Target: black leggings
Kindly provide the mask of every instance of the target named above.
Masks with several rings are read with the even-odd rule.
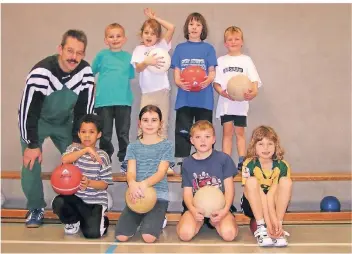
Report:
[[[115,118],[115,126],[116,134],[118,141],[119,150],[117,156],[120,162],[124,160],[126,153],[127,147],[129,143],[129,135],[131,120],[131,106],[107,106],[105,107],[100,107],[95,109],[95,112],[102,118],[103,122],[103,126],[102,135],[100,139],[100,149],[104,150],[109,156],[110,160],[114,152],[114,147],[112,143],[113,127],[113,122]]]
[[[99,238],[106,233],[109,225],[109,219],[104,215],[105,211],[103,206],[98,204],[89,204],[85,203],[82,199],[74,195],[69,195],[67,196],[61,195],[55,197],[52,204],[53,211],[59,218],[62,223],[67,224],[72,224],[76,223],[80,220],[80,228],[83,234],[87,238]]]
[[[190,155],[191,148],[190,137],[190,130],[193,124],[194,119],[196,121],[201,120],[206,120],[212,123],[212,110],[202,108],[188,107],[183,107],[176,110],[176,115],[175,138],[175,157],[186,157]]]

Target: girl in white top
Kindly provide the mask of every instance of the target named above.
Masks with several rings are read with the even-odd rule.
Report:
[[[247,125],[247,115],[249,107],[249,101],[256,97],[258,90],[262,83],[252,59],[248,56],[241,53],[241,51],[243,44],[243,32],[239,27],[231,26],[225,30],[224,37],[225,46],[228,50],[227,54],[218,58],[218,65],[216,68],[216,75],[213,86],[216,92],[220,95],[218,101],[216,112],[216,118],[220,118],[223,129],[222,151],[231,156],[232,154],[232,142],[234,133],[236,137],[237,151],[239,159],[238,169],[241,170],[244,157],[246,152],[245,135],[245,128]],[[253,84],[252,88],[244,95],[245,101],[235,101],[230,98],[226,91],[228,82],[231,78],[242,73],[247,76]]]
[[[131,62],[139,74],[139,82],[142,94],[140,108],[142,108],[146,105],[150,104],[158,106],[161,110],[164,119],[164,123],[160,134],[164,137],[167,138],[168,117],[169,113],[170,89],[170,84],[168,78],[168,72],[158,73],[153,72],[146,67],[153,66],[158,67],[162,66],[164,61],[162,57],[157,57],[154,55],[148,55],[149,51],[155,48],[162,48],[168,51],[171,49],[171,41],[175,29],[174,25],[156,16],[155,12],[148,8],[143,11],[148,18],[143,24],[141,28],[141,34],[142,44],[136,47],[133,52]],[[162,38],[162,26],[167,30],[165,34]]]

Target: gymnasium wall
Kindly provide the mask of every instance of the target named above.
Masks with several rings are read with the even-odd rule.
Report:
[[[67,30],[73,28],[84,30],[88,37],[88,45],[85,59],[91,63],[96,53],[104,47],[104,29],[107,24],[118,22],[125,27],[128,40],[124,49],[130,52],[140,43],[137,34],[145,18],[142,10],[147,7],[153,8],[159,16],[166,19],[177,26],[172,42],[172,48],[184,41],[182,29],[187,15],[195,11],[202,13],[208,22],[209,30],[208,42],[214,45],[218,57],[227,53],[223,41],[223,32],[228,26],[235,25],[243,28],[245,43],[243,52],[253,59],[263,83],[257,98],[251,102],[246,136],[248,141],[253,129],[262,123],[275,128],[280,136],[282,144],[286,151],[286,160],[291,164],[293,172],[351,172],[351,5],[347,4],[149,4],[1,4],[1,86],[1,170],[20,170],[21,166],[20,141],[17,123],[17,110],[25,83],[26,76],[33,65],[43,58],[56,52],[63,33]],[[349,182],[296,182],[294,188],[293,201],[291,205],[293,209],[303,209],[319,201],[324,195],[337,195],[345,208],[351,209],[351,187]],[[60,161],[60,154],[48,139],[44,144],[43,171],[51,171]],[[24,199],[19,180],[11,181],[5,180],[1,182],[4,194],[18,201],[14,206],[25,206]],[[130,139],[136,139],[140,91],[137,77],[131,83],[135,98],[133,106]],[[175,112],[173,108],[177,91],[173,81],[173,72],[169,71],[172,88],[169,139],[174,140]],[[179,184],[170,184],[171,210],[180,210],[181,190]],[[111,189],[119,210],[123,205],[122,192],[125,187],[125,183],[116,183]],[[222,127],[219,120],[215,118],[214,107],[214,120],[217,137],[216,149],[221,150]],[[54,195],[49,184],[45,182],[45,192],[48,203]],[[236,204],[242,194],[240,185],[236,184]],[[114,157],[113,164],[113,172],[119,172],[119,161]],[[232,157],[237,162],[236,148]],[[118,148],[114,133],[114,146]],[[215,92],[215,106],[218,97]]]

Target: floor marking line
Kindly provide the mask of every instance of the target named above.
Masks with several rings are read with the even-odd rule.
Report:
[[[51,244],[74,245],[72,244],[79,245],[107,245],[118,246],[116,245],[125,246],[132,246],[134,245],[139,246],[143,245],[144,246],[219,246],[228,247],[235,246],[248,247],[259,246],[255,242],[254,244],[238,243],[187,243],[183,242],[167,243],[151,243],[153,244],[138,242],[117,242],[95,241],[31,241],[9,240],[1,240],[1,244]],[[352,243],[289,243],[289,246],[313,246],[311,247],[318,246],[351,246],[352,248]]]
[[[108,254],[115,253],[115,250],[117,247],[118,240],[115,240],[114,242],[110,244],[110,245],[107,249],[105,253]]]

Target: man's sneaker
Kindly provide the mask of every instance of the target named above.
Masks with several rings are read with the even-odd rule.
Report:
[[[65,232],[65,234],[71,235],[75,234],[79,231],[80,227],[80,221],[76,222],[78,223],[69,224],[65,224],[64,230]]]
[[[167,224],[167,220],[166,216],[165,216],[162,228],[163,230],[165,228]]]
[[[287,242],[286,236],[289,236],[289,233],[285,231],[284,230],[284,235],[276,239],[272,239],[274,243],[274,246],[277,247],[286,247],[288,244],[288,240]]]
[[[26,227],[31,228],[36,228],[41,226],[43,222],[44,214],[44,208],[40,208],[38,209],[32,209],[27,212],[26,217],[26,224],[25,222]]]
[[[128,161],[125,160],[121,162],[121,173],[126,174],[127,172],[127,167]]]
[[[254,235],[256,238],[259,246],[264,247],[273,246],[274,244],[273,240],[268,236],[267,228],[264,226],[260,226],[254,233]]]

